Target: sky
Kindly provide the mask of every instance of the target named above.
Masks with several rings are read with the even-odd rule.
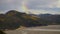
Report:
[[[4,13],[10,10],[17,10],[21,12],[24,12],[29,11],[34,14],[43,14],[47,13],[54,14],[60,14],[60,0],[0,0],[0,13]]]

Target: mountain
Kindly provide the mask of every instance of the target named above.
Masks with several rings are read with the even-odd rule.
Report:
[[[40,18],[49,22],[51,22],[49,24],[53,23],[54,24],[60,24],[60,15],[54,14],[56,15],[48,14],[41,14],[37,16],[40,17]]]
[[[12,29],[13,30],[19,28],[21,26],[27,27],[38,26],[39,22],[38,20],[40,19],[40,18],[33,16],[32,16],[28,14],[19,12],[15,10],[11,10],[9,11],[5,14],[0,14],[0,29],[5,29],[3,30],[7,29],[11,30]]]

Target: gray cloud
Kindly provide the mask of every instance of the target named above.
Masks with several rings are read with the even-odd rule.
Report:
[[[44,11],[50,12],[51,10],[51,12],[55,11],[56,14],[56,12],[59,13],[60,11],[60,6],[59,5],[60,3],[57,2],[60,0],[28,0],[27,4],[28,2],[28,6],[26,6],[30,9],[28,10],[46,10]],[[14,9],[21,11],[22,10],[21,7],[21,2],[25,0],[0,0],[0,11],[5,11],[9,10]]]
[[[3,11],[13,9],[17,9],[21,4],[21,0],[0,0],[0,10]]]
[[[29,2],[29,6],[31,9],[34,8],[42,8],[40,7],[45,8],[50,8],[50,4],[51,6],[57,3],[59,1],[55,0],[30,0]]]
[[[38,10],[40,10],[40,13],[42,9],[43,10],[47,11],[51,13],[55,13],[59,14],[60,12],[60,6],[59,8],[57,4],[60,4],[60,3],[57,2],[60,0],[31,0],[28,2],[32,2],[29,4],[29,9]]]

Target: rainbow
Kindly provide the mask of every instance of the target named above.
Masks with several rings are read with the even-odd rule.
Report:
[[[22,1],[22,11],[28,14],[36,14],[38,12],[35,10],[35,11],[30,10],[28,6],[28,0],[24,0]],[[36,11],[36,12],[35,12]]]
[[[29,10],[27,5],[29,4],[27,4],[28,0],[23,0],[22,3],[22,10],[28,14],[29,14]]]

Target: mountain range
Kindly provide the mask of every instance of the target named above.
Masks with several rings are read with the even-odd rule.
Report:
[[[29,27],[44,26],[51,25],[60,25],[60,15],[56,15],[48,14],[41,14],[37,15],[33,14],[28,14],[16,11],[17,10],[12,10],[8,11],[8,12],[4,14],[0,14],[0,29],[6,30],[5,29],[13,30],[19,28],[20,26]]]

